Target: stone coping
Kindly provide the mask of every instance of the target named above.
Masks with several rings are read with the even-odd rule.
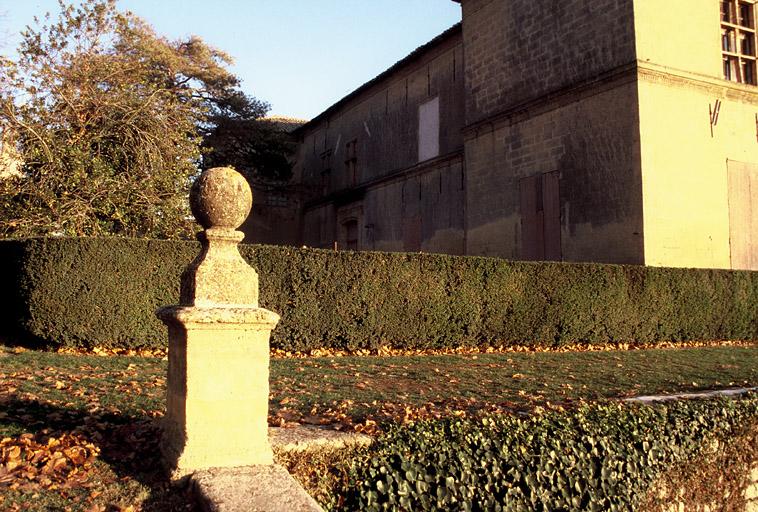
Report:
[[[190,476],[193,493],[202,510],[209,512],[322,512],[322,508],[283,467],[276,465],[267,465],[230,468],[214,468],[196,472]],[[312,450],[337,450],[351,447],[368,446],[373,442],[373,438],[364,434],[338,431],[325,426],[298,425],[293,427],[269,427],[269,438],[274,452],[302,453]]]
[[[668,401],[684,399],[701,398],[712,398],[720,396],[734,396],[753,391],[758,391],[758,387],[744,388],[732,388],[720,390],[713,390],[694,393],[685,393],[666,395],[657,395],[639,396],[625,399],[626,402],[637,402],[648,403],[662,401]]]
[[[290,428],[284,427],[269,427],[269,438],[272,448],[276,452],[303,452],[313,450],[334,450],[372,445],[373,437],[364,434],[338,431],[324,426],[298,425]]]

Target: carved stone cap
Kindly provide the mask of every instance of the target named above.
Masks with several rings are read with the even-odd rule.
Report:
[[[190,208],[195,218],[204,229],[219,228],[235,229],[243,223],[249,214],[252,204],[252,193],[246,179],[239,173],[230,167],[218,167],[206,170],[195,182],[190,192]]]
[[[182,274],[180,300],[181,305],[205,308],[220,307],[232,308],[241,306],[254,308],[258,307],[258,275],[240,255],[237,245],[244,237],[243,233],[235,230],[246,218],[252,206],[252,194],[247,180],[240,174],[227,166],[205,170],[192,187],[190,198],[190,205],[195,218],[205,229],[197,235],[202,247],[201,252]]]

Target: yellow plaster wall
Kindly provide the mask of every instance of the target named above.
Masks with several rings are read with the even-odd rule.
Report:
[[[636,53],[639,61],[711,76],[720,78],[722,73],[721,52],[720,9],[718,0],[634,0]]]
[[[729,85],[688,83],[683,79],[642,76],[639,82],[640,126],[645,264],[657,266],[716,268],[730,268],[729,221],[727,178],[727,159],[758,163],[758,147],[755,116],[758,111],[758,95],[744,94],[751,88]],[[709,117],[709,104],[714,105],[717,98],[722,102],[717,124],[711,137]]]

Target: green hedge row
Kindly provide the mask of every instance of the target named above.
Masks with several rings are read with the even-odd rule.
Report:
[[[384,510],[539,511],[639,511],[662,476],[679,464],[692,461],[701,452],[729,435],[758,429],[758,395],[744,398],[697,401],[680,401],[669,405],[631,406],[620,404],[586,406],[571,413],[551,413],[529,417],[499,416],[473,420],[426,421],[407,426],[396,426],[353,464],[348,485],[334,501],[344,503],[339,509],[374,511]],[[734,505],[744,504],[744,491],[738,482],[729,489],[722,481],[723,496],[729,495]],[[756,452],[738,472],[748,475],[752,465],[758,461]]]
[[[272,337],[272,346],[288,350],[308,350],[327,347],[353,350],[388,345],[407,348],[434,348],[492,345],[556,346],[573,343],[642,342],[653,343],[663,340],[758,339],[758,272],[658,268],[618,265],[516,262],[490,258],[398,253],[352,252],[241,245],[241,253],[260,273],[261,304],[283,316]],[[159,306],[177,303],[180,271],[198,254],[198,243],[114,238],[36,238],[0,241],[1,289],[14,306],[0,312],[5,337],[36,341],[46,345],[139,347],[165,345],[166,330],[153,314]]]

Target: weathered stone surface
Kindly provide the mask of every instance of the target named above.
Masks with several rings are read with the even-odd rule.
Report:
[[[213,469],[195,473],[192,477],[193,490],[203,510],[210,512],[319,512],[323,510],[313,498],[307,494],[285,469],[277,465],[267,465],[235,468]]]
[[[194,215],[206,229],[197,236],[202,244],[202,253],[187,267],[182,276],[180,305],[164,307],[156,313],[169,329],[169,362],[167,390],[167,410],[161,447],[165,464],[175,480],[197,471],[214,467],[230,467],[273,464],[273,454],[268,438],[269,336],[279,319],[277,314],[258,307],[258,275],[240,256],[237,246],[243,235],[234,229],[246,218],[251,206],[252,196],[245,178],[229,168],[216,168],[204,172],[193,188],[190,201]]]
[[[623,400],[629,402],[634,402],[649,403],[663,401],[698,398],[713,398],[719,396],[734,396],[757,390],[758,386],[749,388],[736,388],[721,390],[706,391],[698,393],[687,393],[668,395],[654,395],[633,397]],[[758,467],[753,467],[748,477],[750,482],[745,491],[745,512],[758,512]],[[665,512],[686,512],[687,510],[683,502],[676,502],[670,504]],[[715,440],[708,449],[712,453],[716,453],[720,444]],[[703,505],[703,511],[708,512],[713,509],[707,505]],[[665,488],[658,489],[662,496],[665,496]],[[679,490],[680,495],[683,494],[683,490]]]
[[[748,510],[758,511],[758,465],[751,470],[750,476],[750,484],[746,490],[746,499],[749,503],[748,504]]]
[[[159,315],[169,327],[169,359],[167,405],[162,448],[165,463],[171,469],[173,478],[180,478],[196,470],[212,467],[227,467],[274,463],[268,439],[269,335],[278,317],[274,313],[257,309],[210,309],[180,307],[163,309]]]
[[[202,244],[201,254],[183,271],[181,279],[180,305],[204,307],[235,306],[258,307],[258,273],[246,263],[238,251],[237,244],[243,239],[243,234],[234,230],[212,228],[198,234],[197,238]]]
[[[335,450],[352,447],[369,446],[373,441],[372,437],[364,434],[338,431],[332,429],[316,426],[299,425],[291,428],[285,428],[275,427],[269,428],[269,440],[275,452],[303,452],[313,450]]]
[[[248,184],[242,176],[227,167],[205,171],[193,188],[191,198],[192,211],[205,230],[198,235],[203,251],[187,268],[182,275],[180,304],[161,308],[156,314],[169,328],[169,360],[166,413],[161,447],[164,463],[176,481],[190,475],[198,500],[206,511],[321,511],[320,507],[281,466],[274,465],[268,426],[269,368],[269,336],[279,319],[277,314],[258,307],[258,274],[241,258],[237,246],[243,235],[233,229],[242,223],[250,209],[252,198]],[[303,433],[296,440],[285,436],[288,442],[302,447]],[[316,436],[313,432],[305,444],[312,445]]]
[[[202,246],[201,254],[184,270],[181,279],[180,305],[206,307],[239,305],[249,307],[258,307],[258,275],[245,261],[239,253],[237,246],[244,236],[241,232],[235,230],[247,217],[252,205],[252,194],[245,178],[231,168],[214,168],[205,171],[193,186],[190,197],[191,209],[197,220],[206,230],[196,235]]]
[[[279,315],[271,311],[261,308],[228,307],[202,308],[183,306],[170,306],[160,309],[157,313],[160,319],[166,322],[179,323],[183,325],[192,324],[252,324],[261,328],[273,329],[280,319]]]
[[[258,275],[240,255],[237,245],[245,235],[234,229],[245,221],[252,205],[252,194],[246,179],[236,171],[227,167],[217,167],[205,171],[195,183],[190,194],[190,205],[197,221],[206,229],[196,236],[202,245],[202,251],[182,274],[180,305],[201,307],[234,306],[258,307]]]
[[[648,403],[652,402],[696,398],[711,398],[719,396],[731,396],[740,395],[749,392],[758,390],[758,387],[751,387],[749,388],[735,388],[720,390],[705,391],[697,393],[687,393],[664,395],[657,395],[639,396],[626,399],[623,401]]]
[[[196,181],[192,188],[190,196],[190,207],[195,218],[204,229],[215,228],[236,229],[246,220],[252,206],[252,193],[246,179],[234,169],[226,167],[207,169]]]

